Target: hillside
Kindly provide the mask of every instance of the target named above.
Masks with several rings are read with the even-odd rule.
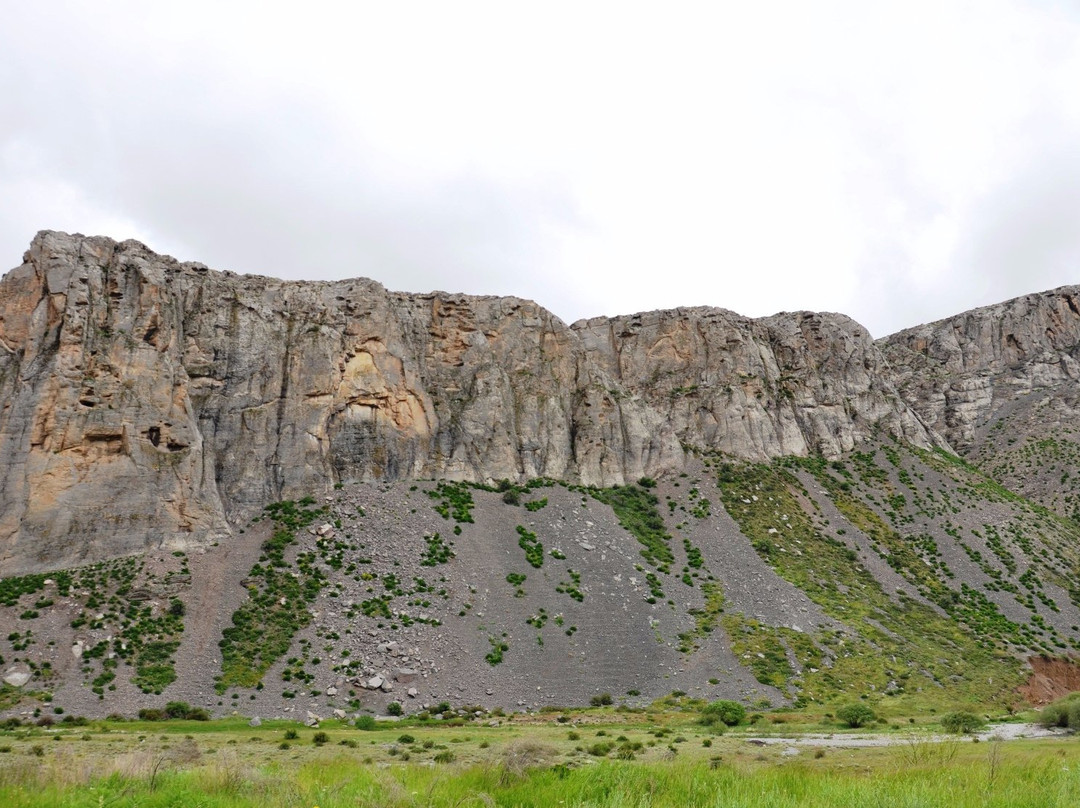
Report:
[[[875,341],[843,315],[800,312],[753,320],[719,309],[695,308],[565,324],[527,300],[391,293],[369,280],[300,283],[222,273],[153,254],[141,244],[45,232],[0,286],[0,638],[5,703],[13,710],[41,709],[46,700],[72,714],[128,713],[180,699],[216,712],[275,715],[386,710],[395,701],[411,713],[441,703],[524,709],[604,697],[637,705],[676,691],[765,707],[870,700],[890,715],[967,704],[1011,706],[1056,695],[1051,660],[1080,650],[1080,523],[1076,522],[1075,354],[1080,350],[1080,318],[1071,289],[1036,295]]]

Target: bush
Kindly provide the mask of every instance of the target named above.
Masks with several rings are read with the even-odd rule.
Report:
[[[718,721],[728,726],[736,726],[744,720],[746,715],[745,708],[737,702],[729,700],[719,700],[706,705],[702,710],[701,722],[708,726],[715,725]]]
[[[982,718],[972,713],[963,711],[949,713],[941,717],[941,725],[948,732],[956,734],[968,734],[973,733],[980,729],[984,726],[985,722]]]
[[[591,706],[596,707],[606,706],[613,704],[613,698],[611,694],[605,692],[591,697],[590,702]]]
[[[401,716],[403,713],[403,709],[401,704],[397,702],[390,702],[386,707],[386,713],[391,716]]]
[[[293,729],[286,729],[284,735],[285,740],[295,740],[299,738],[297,730]]]
[[[1074,693],[1043,708],[1038,723],[1047,728],[1058,727],[1063,728],[1080,729],[1080,693]]]
[[[320,746],[325,745],[329,741],[329,737],[327,733],[323,731],[319,731],[313,734],[312,740],[315,746]]]
[[[377,727],[376,721],[374,717],[370,715],[359,715],[355,721],[355,727],[360,730],[370,731],[376,729]]]
[[[876,716],[873,710],[869,706],[859,703],[847,705],[839,709],[836,714],[839,720],[851,728],[859,728],[875,720]]]

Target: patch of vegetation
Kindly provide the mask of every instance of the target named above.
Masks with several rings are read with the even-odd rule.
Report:
[[[205,708],[195,708],[186,702],[180,701],[170,701],[162,708],[148,708],[140,709],[138,713],[138,719],[148,721],[188,720],[201,721],[210,721],[210,714]]]
[[[68,596],[72,583],[72,574],[67,571],[59,571],[52,573],[41,573],[0,579],[0,606],[15,607],[24,595],[33,595],[45,589],[45,580],[52,580],[55,584],[57,594],[62,597]]]
[[[472,511],[474,504],[469,484],[460,482],[440,481],[435,488],[427,492],[429,497],[437,501],[434,509],[445,519],[452,519],[457,523],[473,523]]]
[[[448,543],[443,540],[438,532],[431,535],[425,535],[424,538],[426,545],[426,549],[421,559],[420,565],[431,567],[438,565],[447,563],[456,556],[450,547],[454,544],[452,541]]]
[[[725,600],[720,583],[713,581],[702,584],[702,590],[705,600],[704,606],[700,608],[691,608],[688,613],[694,618],[694,628],[692,632],[685,632],[679,635],[680,644],[678,649],[684,653],[688,653],[700,647],[700,641],[709,636],[715,629],[723,612]]]
[[[516,573],[509,573],[506,577],[507,582],[515,587],[515,597],[525,597],[525,592],[522,586],[528,577],[524,574]]]
[[[535,568],[539,568],[543,566],[544,558],[544,549],[542,544],[534,533],[528,530],[522,525],[515,527],[519,537],[518,545],[524,550],[527,562]]]
[[[286,550],[294,543],[296,532],[308,525],[324,512],[309,496],[297,502],[285,501],[268,505],[264,514],[274,522],[274,533],[262,546],[263,554],[249,573],[249,600],[233,613],[231,626],[226,628],[219,644],[222,652],[222,672],[217,679],[216,687],[219,693],[232,686],[255,687],[273,663],[287,652],[295,633],[311,621],[309,606],[325,583],[325,576],[314,563],[314,554],[301,554],[296,561],[297,577],[292,574],[292,566],[285,558]]]
[[[560,594],[566,594],[576,601],[581,602],[584,600],[584,595],[580,590],[581,575],[572,569],[568,569],[567,572],[571,579],[570,582],[561,581],[556,587],[555,591]]]
[[[591,488],[585,489],[595,499],[611,507],[623,528],[635,536],[642,545],[641,555],[662,573],[669,573],[674,556],[668,542],[671,538],[658,508],[658,498],[650,491],[639,485],[627,485],[603,489]]]
[[[505,641],[490,635],[489,642],[491,649],[485,656],[485,660],[489,665],[494,666],[500,664],[503,660],[503,653],[509,650],[509,645]]]

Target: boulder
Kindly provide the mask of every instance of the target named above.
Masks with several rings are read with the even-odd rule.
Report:
[[[3,678],[3,682],[13,687],[20,688],[27,684],[31,680],[32,674],[30,670],[20,665],[10,668]]]

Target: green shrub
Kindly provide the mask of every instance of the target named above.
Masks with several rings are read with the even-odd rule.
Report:
[[[386,707],[386,713],[391,716],[401,716],[403,713],[403,709],[401,704],[397,702],[390,702]]]
[[[613,704],[613,699],[611,694],[605,692],[591,697],[590,702],[591,706],[596,707],[606,706]]]
[[[968,734],[973,733],[980,729],[985,725],[985,721],[980,717],[972,713],[964,711],[958,711],[945,714],[941,719],[941,725],[948,732],[956,734]]]
[[[1080,693],[1074,693],[1047,706],[1042,711],[1038,723],[1047,728],[1058,727],[1063,728],[1080,729]]]
[[[745,708],[737,702],[729,700],[719,700],[706,705],[702,710],[701,723],[710,726],[720,722],[728,726],[736,726],[744,720],[746,715]]]
[[[376,729],[377,727],[376,721],[374,717],[370,715],[359,715],[355,721],[355,727],[360,730],[370,731]]]
[[[313,734],[312,740],[315,746],[320,746],[325,745],[329,741],[329,737],[327,733],[323,731],[319,731]]]
[[[876,715],[870,707],[864,704],[858,703],[853,703],[840,708],[836,714],[839,720],[851,728],[859,728],[875,720]]]

